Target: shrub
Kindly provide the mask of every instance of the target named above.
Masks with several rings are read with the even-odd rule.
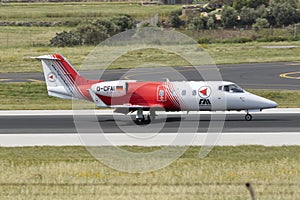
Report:
[[[264,28],[268,27],[269,25],[269,23],[267,19],[263,18],[257,18],[255,23],[253,25],[253,29],[257,32],[263,29]]]
[[[80,45],[82,44],[82,40],[78,33],[73,31],[69,31],[69,32],[64,31],[60,33],[56,33],[56,36],[50,40],[50,45],[53,46],[62,47],[71,46]]]
[[[56,36],[50,40],[50,45],[54,46],[63,47],[67,46],[84,45],[95,45],[103,41],[109,37],[127,29],[132,29],[135,25],[135,20],[131,17],[127,15],[122,15],[114,17],[105,19],[100,19],[83,23],[79,26],[78,26],[76,30],[68,32],[64,31],[60,33],[56,33]]]
[[[180,19],[179,15],[180,16],[182,12],[181,8],[180,10],[172,11],[169,16],[169,22],[171,26],[176,28],[180,27],[183,23],[184,22]]]
[[[207,44],[211,43],[211,39],[207,37],[200,37],[200,39],[199,37],[197,41],[198,43],[199,44]]]

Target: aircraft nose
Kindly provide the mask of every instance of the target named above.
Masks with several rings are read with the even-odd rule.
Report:
[[[278,104],[274,101],[270,101],[270,107],[274,108],[278,107]]]
[[[274,108],[278,107],[278,104],[274,101],[267,99],[266,98],[264,102],[265,106],[263,107],[268,108]]]

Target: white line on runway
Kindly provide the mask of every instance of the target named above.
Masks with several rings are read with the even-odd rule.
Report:
[[[213,142],[207,142],[206,140],[207,134],[203,133],[198,133],[193,135],[194,139],[192,142],[183,140],[173,143],[177,133],[162,133],[154,137],[149,137],[149,139],[138,139],[121,133],[109,134],[105,134],[105,140],[95,140],[87,145],[81,141],[89,138],[89,137],[97,139],[94,135],[84,136],[84,138],[80,137],[79,134],[0,134],[0,146],[5,147],[30,146],[119,146],[123,145],[130,146],[134,145],[141,146],[164,146],[168,145],[175,146],[201,146],[205,145],[224,146],[256,145],[273,146],[281,146],[300,145],[300,133],[294,132],[285,133],[222,133],[218,139],[217,143]],[[98,135],[98,138],[103,138],[102,136]]]

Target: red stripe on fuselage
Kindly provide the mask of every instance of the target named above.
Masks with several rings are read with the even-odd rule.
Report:
[[[131,83],[128,83],[128,91],[126,95],[125,96],[117,97],[110,97],[102,96],[98,95],[104,103],[111,106],[116,105],[138,105],[144,107],[161,107],[169,111],[176,111],[180,110],[167,98],[167,100],[163,102],[159,101],[157,101],[157,88],[163,84],[163,82],[135,82]]]

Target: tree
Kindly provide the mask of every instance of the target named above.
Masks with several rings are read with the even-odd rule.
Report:
[[[233,4],[233,8],[239,11],[244,7],[253,8],[255,9],[263,5],[268,6],[269,4],[269,0],[234,0]]]
[[[268,20],[264,18],[257,18],[255,23],[253,25],[253,29],[257,32],[263,29],[263,28],[267,28],[269,25]]]
[[[288,25],[296,23],[300,21],[300,14],[298,10],[294,7],[292,6],[294,5],[288,2],[283,2],[285,3],[276,3],[271,5],[270,8],[270,13],[271,17],[273,17],[277,26]]]
[[[240,14],[240,23],[243,25],[252,25],[255,21],[257,17],[257,13],[254,8],[244,7],[241,10],[239,16]]]
[[[197,16],[199,17],[195,17],[190,20],[189,19],[188,26],[189,29],[198,31],[200,30],[207,29],[207,23],[209,18],[207,17],[201,16]]]
[[[234,1],[235,0],[210,0],[211,3],[223,3],[225,5],[232,6]]]
[[[247,5],[246,6],[251,8],[255,8],[255,9],[261,6],[262,5],[268,6],[269,4],[269,0],[248,0],[247,3]]]
[[[265,5],[263,5],[259,6],[256,10],[256,13],[257,17],[262,18],[266,18],[268,14],[267,11],[267,9]]]
[[[119,27],[118,29],[118,33],[119,32],[125,31],[130,29],[135,28],[135,26],[136,22],[134,18],[128,15],[121,15],[119,16],[113,17],[111,18],[111,22],[115,24],[115,25]]]
[[[233,8],[229,6],[226,6],[222,9],[221,16],[222,23],[224,27],[232,27],[236,25],[237,25],[238,19],[238,15],[237,11]]]
[[[211,15],[213,16],[209,16],[209,18],[207,20],[206,25],[208,29],[216,28],[216,22],[215,24],[216,20],[215,15]]]
[[[233,5],[232,7],[236,10],[241,10],[241,8],[246,7],[246,0],[234,0]]]
[[[277,4],[281,4],[286,3],[290,4],[293,8],[297,8],[298,6],[298,2],[299,4],[298,0],[271,0],[271,5],[274,4],[272,5]]]

